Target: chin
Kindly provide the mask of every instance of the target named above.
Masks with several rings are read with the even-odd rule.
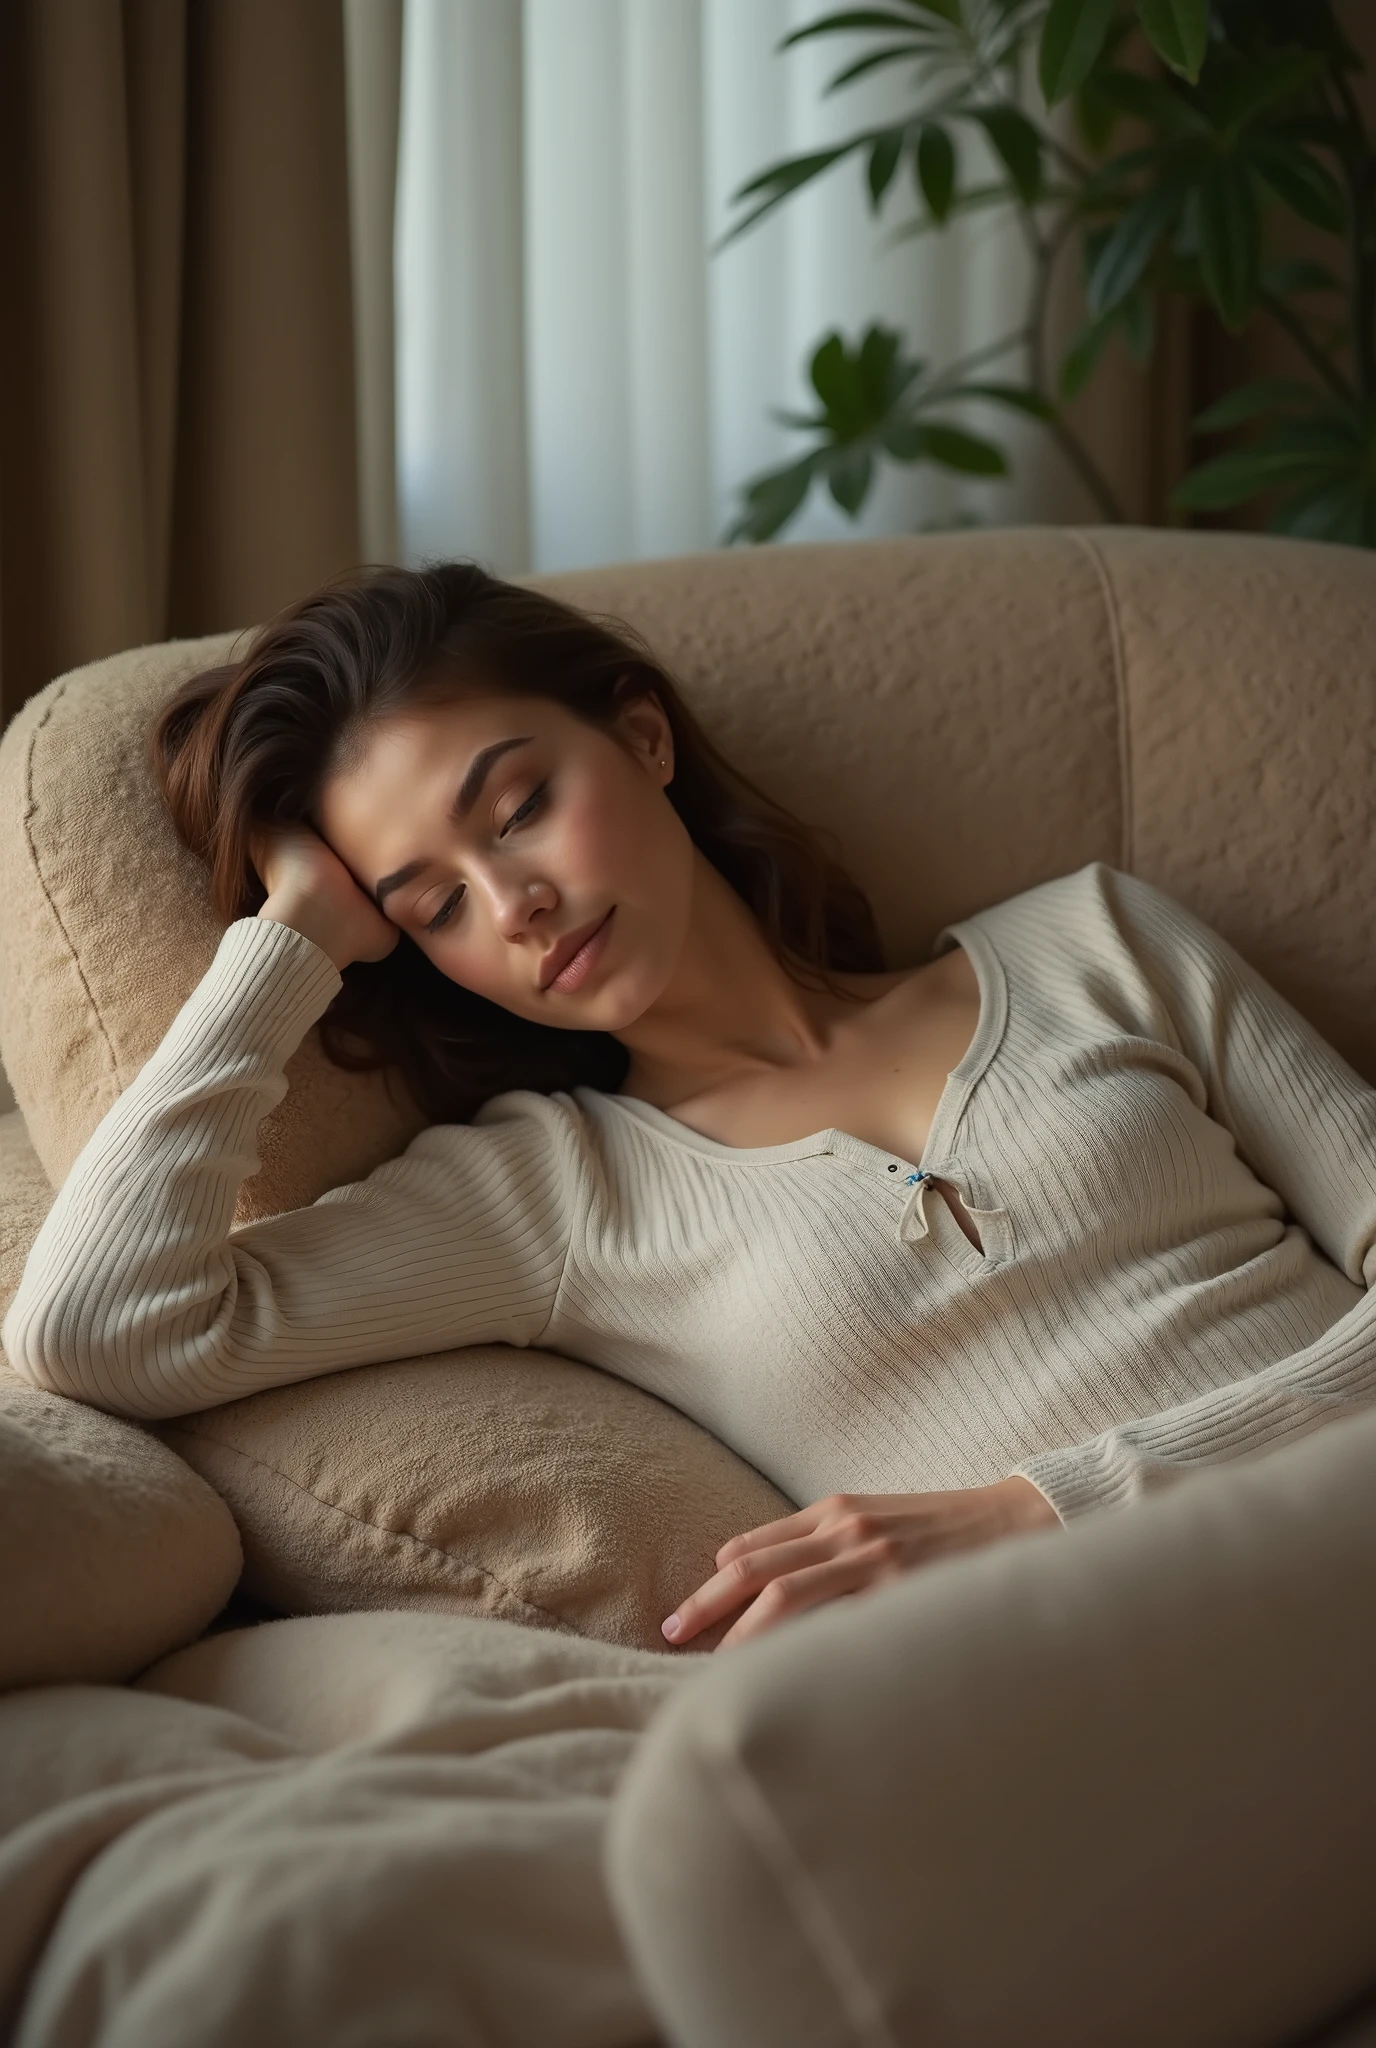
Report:
[[[617,1033],[630,1028],[649,1010],[662,992],[662,984],[647,986],[640,980],[629,986],[622,985],[622,977],[617,976],[611,986],[590,995],[577,1018],[571,1015],[559,1021],[568,1028]]]

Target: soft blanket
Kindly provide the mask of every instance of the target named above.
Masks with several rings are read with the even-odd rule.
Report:
[[[601,1874],[602,1833],[611,1795],[640,1729],[695,1667],[681,1660],[497,1622],[438,1614],[372,1613],[288,1620],[211,1636],[155,1665],[134,1687],[66,1686],[17,1691],[0,1698],[0,2036],[26,2048],[266,2048],[275,2043],[402,2048],[638,2048],[656,2037],[608,1909]]]

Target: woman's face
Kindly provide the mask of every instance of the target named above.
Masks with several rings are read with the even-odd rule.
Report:
[[[623,710],[614,737],[547,699],[474,694],[407,709],[372,731],[360,757],[326,783],[314,822],[358,882],[449,978],[523,1017],[564,1028],[622,1031],[645,1012],[670,982],[689,928],[694,858],[693,844],[664,792],[674,768],[670,729],[658,702],[647,698]]]

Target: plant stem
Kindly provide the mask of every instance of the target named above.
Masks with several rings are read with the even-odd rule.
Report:
[[[971,371],[1016,347],[1026,345],[1029,333],[1028,328],[1019,328],[995,341],[973,350],[951,363],[933,380],[925,395],[927,401],[944,394],[945,389],[953,383],[959,382]]]

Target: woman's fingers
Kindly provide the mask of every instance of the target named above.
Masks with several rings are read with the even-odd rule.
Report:
[[[682,1642],[744,1607],[718,1647],[754,1637],[794,1610],[885,1582],[930,1560],[1032,1529],[1060,1525],[1055,1509],[1032,1483],[1017,1476],[985,1486],[915,1494],[873,1495],[834,1494],[786,1517],[733,1538],[716,1552],[717,1572],[667,1619],[662,1628],[669,1641]]]
[[[662,1625],[662,1632],[671,1642],[682,1643],[728,1615],[761,1592],[764,1587],[781,1574],[818,1562],[821,1555],[813,1542],[806,1538],[739,1555],[683,1601]]]
[[[723,1636],[718,1649],[753,1639],[790,1617],[835,1598],[863,1591],[885,1574],[858,1552],[810,1566],[772,1580]]]
[[[742,1533],[730,1539],[715,1552],[715,1561],[720,1567],[729,1564],[742,1554],[810,1535],[815,1531],[823,1504],[815,1502],[791,1515]]]

